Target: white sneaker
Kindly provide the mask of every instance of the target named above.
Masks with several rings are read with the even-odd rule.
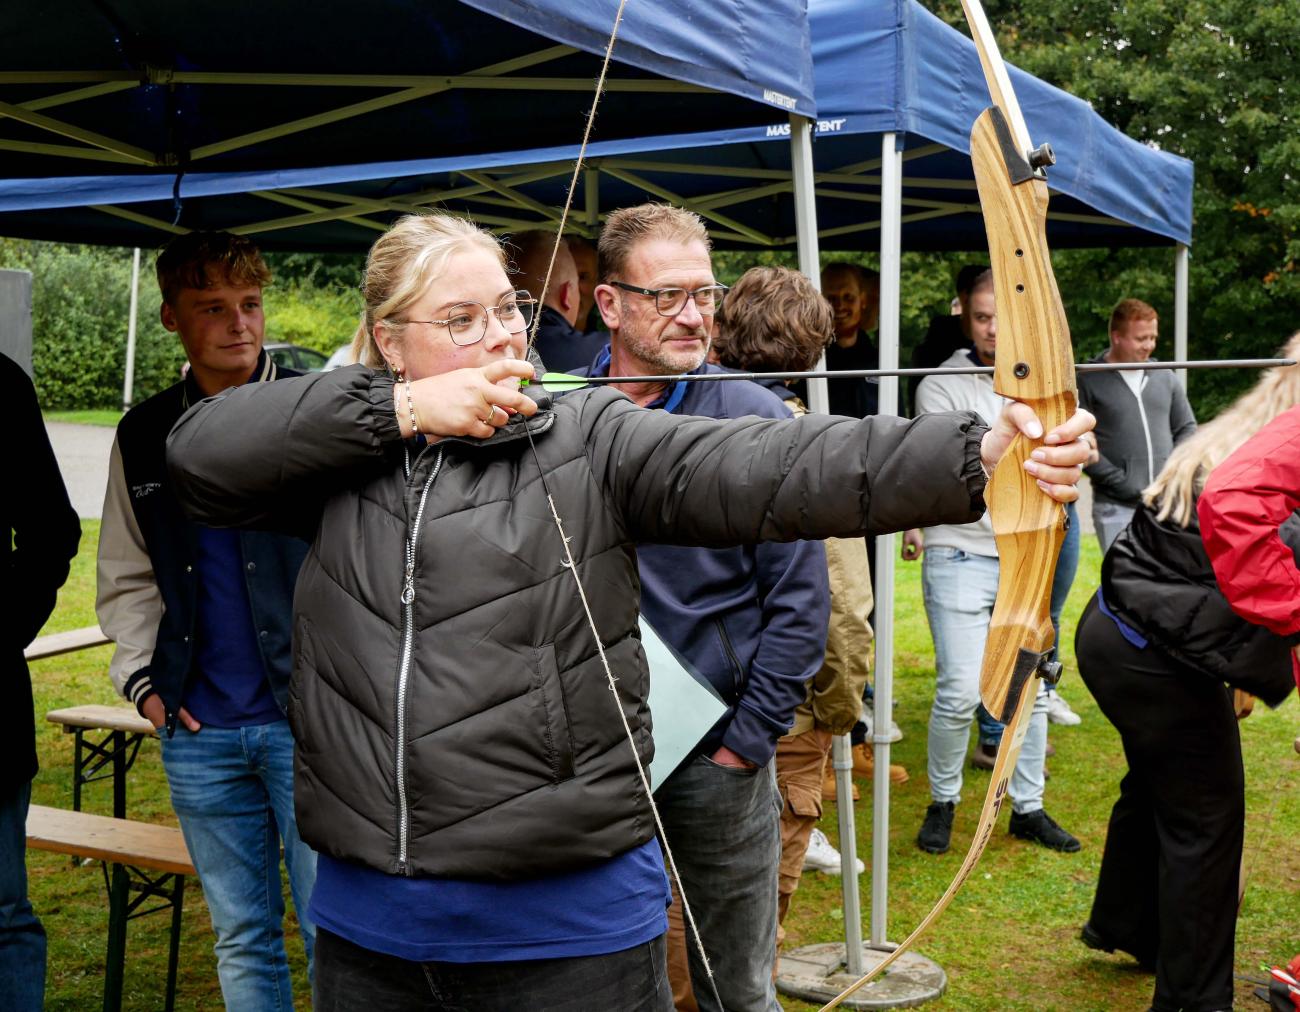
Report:
[[[1082,718],[1072,710],[1066,700],[1053,690],[1049,690],[1047,694],[1047,715],[1050,722],[1066,726],[1075,726],[1081,723]]]
[[[803,869],[819,871],[827,874],[840,875],[842,870],[842,856],[830,843],[826,835],[819,828],[813,828],[804,858]],[[862,875],[866,867],[859,858],[856,862],[857,874]]]

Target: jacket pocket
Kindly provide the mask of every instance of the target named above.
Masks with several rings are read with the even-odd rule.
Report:
[[[561,782],[574,777],[574,748],[562,682],[560,678],[553,645],[548,644],[534,649],[534,690],[540,698],[545,719],[543,734],[546,757],[551,769],[553,782]]]
[[[745,674],[726,629],[725,622],[720,618],[716,618],[714,622],[719,639],[723,654],[730,669],[732,681],[732,690],[728,702],[734,704],[742,694],[745,684]]]
[[[300,613],[294,616],[292,643],[292,665],[289,684],[286,695],[286,712],[291,730],[298,741],[301,724],[299,715],[302,703],[299,695],[302,680],[317,677],[314,667],[315,663],[315,654],[311,623],[305,614]]]

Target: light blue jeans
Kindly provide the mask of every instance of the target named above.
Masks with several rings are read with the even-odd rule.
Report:
[[[1061,637],[1060,624],[1061,616],[1077,572],[1081,545],[1081,531],[1075,502],[1066,505],[1068,522],[1066,534],[1059,551],[1050,598],[1049,611],[1054,633],[1053,658],[1059,658]],[[981,704],[977,710],[980,743],[996,748],[1000,743],[1004,727]]]
[[[925,606],[935,648],[937,682],[929,724],[927,769],[933,801],[958,803],[961,799],[962,774],[970,736],[970,725],[980,702],[979,678],[990,618],[998,587],[998,558],[975,555],[956,549],[938,546],[926,549],[923,558],[923,587]],[[1023,746],[1008,787],[1014,812],[1023,814],[1043,808],[1044,768],[1047,735],[1046,687],[1039,680],[1036,700]]]
[[[284,906],[280,872],[280,849],[282,841],[293,900],[303,934],[310,970],[316,929],[306,916],[315,876],[316,855],[298,836],[293,805],[293,739],[286,720],[236,729],[205,727],[195,733],[178,726],[174,737],[160,736],[162,756],[174,808],[203,889],[215,934],[219,979],[226,1008],[240,1012],[288,1012],[294,1005],[283,931]]]
[[[28,782],[9,788],[0,795],[0,1004],[10,1012],[40,1012],[43,1006],[46,963],[46,934],[28,899],[25,859],[26,851],[25,827],[32,785]]]

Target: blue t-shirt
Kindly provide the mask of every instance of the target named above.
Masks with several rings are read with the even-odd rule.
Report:
[[[624,950],[656,938],[667,931],[666,909],[671,897],[659,843],[653,840],[592,867],[530,880],[499,882],[393,876],[366,866],[320,854],[309,914],[317,925],[364,948],[403,959],[422,962],[498,962],[597,955]]]
[[[195,567],[197,575],[195,673],[187,686],[183,704],[199,722],[218,728],[236,728],[275,722],[286,717],[274,697],[259,646],[244,571],[244,564],[238,531],[198,526],[195,553]]]

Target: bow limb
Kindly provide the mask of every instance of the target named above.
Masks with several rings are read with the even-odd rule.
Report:
[[[971,134],[972,160],[988,239],[999,325],[993,388],[1002,396],[1030,404],[1047,433],[1073,416],[1077,401],[1072,345],[1051,264],[1045,231],[1048,193],[1043,166],[1053,161],[1049,145],[1031,151],[1028,133],[995,41],[978,0],[962,0],[994,101],[977,119]],[[1050,593],[1066,522],[1064,508],[1041,491],[1022,465],[1042,442],[1019,434],[999,462],[984,493],[999,553],[1000,575],[980,676],[980,695],[987,709],[1007,725],[973,839],[959,870],[938,903],[896,949],[823,1008],[832,1009],[894,963],[941,914],[973,870],[990,839],[1030,722],[1037,690],[1036,676],[1055,680],[1060,666],[1046,660],[1055,640],[1050,618]]]

